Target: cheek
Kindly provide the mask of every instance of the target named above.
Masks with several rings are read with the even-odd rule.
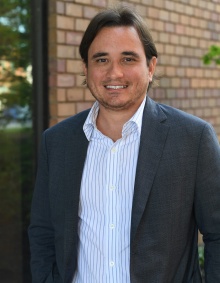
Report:
[[[143,69],[141,72],[141,69],[137,70],[136,72],[132,72],[128,73],[127,79],[128,78],[131,82],[132,80],[134,84],[146,83],[148,80],[149,75],[147,71],[146,73],[146,70]]]
[[[91,70],[88,72],[87,79],[91,81],[95,84],[100,82],[101,81],[105,78],[105,76],[104,72],[102,72],[95,70]]]
[[[149,73],[147,67],[143,65],[140,65],[136,67],[131,70],[127,70],[126,75],[126,76],[132,78],[130,79],[134,78],[138,80],[143,80],[148,77]]]

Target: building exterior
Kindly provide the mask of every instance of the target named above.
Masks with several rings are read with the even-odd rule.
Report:
[[[123,1],[123,4],[131,6],[143,16],[151,31],[159,53],[157,73],[161,78],[158,86],[149,92],[149,96],[158,101],[178,108],[207,120],[213,125],[220,140],[220,67],[215,65],[204,65],[201,58],[208,50],[210,45],[220,45],[220,2],[216,0],[156,0],[134,0],[132,1]],[[87,88],[82,85],[82,65],[78,49],[83,33],[92,17],[103,8],[116,4],[118,2],[103,0],[62,0],[58,1],[49,0],[48,9],[49,16],[48,29],[49,89],[49,127],[54,124],[91,106],[94,100]]]
[[[27,83],[15,89],[19,97],[15,97],[18,104],[22,105],[25,93],[32,110],[31,120],[29,124],[20,123],[19,127],[11,128],[4,126],[0,127],[0,166],[0,197],[1,201],[0,210],[0,248],[1,252],[0,269],[0,277],[2,282],[19,283],[31,282],[29,261],[30,257],[27,229],[29,223],[30,207],[37,165],[38,148],[43,130],[91,106],[94,100],[87,88],[83,86],[82,65],[78,49],[83,34],[92,17],[99,11],[109,6],[115,5],[117,1],[103,0],[34,0],[18,1],[13,1],[14,5],[20,9],[14,9],[9,2],[7,14],[4,6],[1,11],[2,17],[11,16],[12,22],[12,31],[15,16],[19,18],[28,15],[26,25],[27,36],[18,33],[15,41],[8,44],[1,41],[5,51],[12,50],[18,39],[28,39],[19,42],[18,47],[27,45],[31,49],[26,49],[26,58],[30,65],[27,70],[28,74],[33,73],[33,87],[31,77],[28,77],[29,88]],[[152,88],[149,92],[149,96],[159,102],[170,105],[205,119],[213,125],[220,141],[220,67],[214,64],[208,65],[203,65],[202,58],[211,45],[220,45],[220,0],[132,0],[119,2],[134,8],[143,16],[151,31],[159,53],[157,73],[161,78],[157,87]],[[11,85],[2,75],[13,62],[13,60],[5,60],[2,52],[0,52],[0,119],[5,107],[3,93],[8,93]],[[27,74],[24,70],[18,67],[16,75],[21,77]],[[0,19],[0,27],[8,22]],[[9,38],[2,35],[1,40]],[[29,20],[32,22],[28,30]]]

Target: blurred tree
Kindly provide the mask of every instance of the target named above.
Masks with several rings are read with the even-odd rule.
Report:
[[[212,63],[213,61],[216,65],[220,65],[220,46],[212,45],[211,47],[210,45],[209,51],[204,55],[202,59],[203,59],[203,63],[206,65],[208,65]]]
[[[31,29],[30,20],[30,0],[1,0],[0,11],[0,58],[8,61],[13,63],[15,68],[18,67],[22,67],[26,68],[30,63],[30,27]]]
[[[27,68],[31,66],[31,46],[30,34],[31,30],[30,17],[30,0],[1,0],[0,11],[0,78],[0,87],[2,87],[0,94],[1,109],[0,110],[0,117],[3,122],[3,124],[14,118],[7,115],[7,119],[3,114],[11,109],[21,109],[21,107],[28,107],[28,112],[25,119],[30,119],[31,113],[30,114],[31,106],[31,82],[28,77]]]

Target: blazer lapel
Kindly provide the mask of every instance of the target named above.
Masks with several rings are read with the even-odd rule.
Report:
[[[169,127],[162,123],[166,118],[166,116],[160,108],[154,101],[147,97],[147,99],[143,115],[142,130],[141,136],[139,153],[137,165],[132,209],[131,230],[131,243],[134,238],[143,213],[146,206],[147,202],[152,186],[154,179],[163,151],[169,129]]]

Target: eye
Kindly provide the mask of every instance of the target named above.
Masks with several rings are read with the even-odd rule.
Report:
[[[132,57],[126,57],[122,60],[125,62],[134,62],[136,60]]]
[[[107,62],[107,59],[103,58],[100,58],[95,61],[98,63],[103,63]]]

